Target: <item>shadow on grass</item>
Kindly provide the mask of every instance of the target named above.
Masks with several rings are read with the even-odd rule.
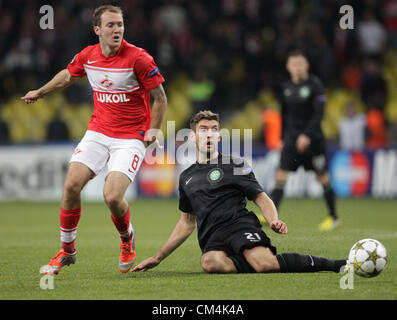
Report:
[[[186,271],[187,272],[167,271],[147,271],[143,272],[131,272],[127,275],[132,278],[161,278],[188,277],[201,277],[222,276],[229,276],[234,274],[208,274],[201,271],[194,272],[190,272]]]

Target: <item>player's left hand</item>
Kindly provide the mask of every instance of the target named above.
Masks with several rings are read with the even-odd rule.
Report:
[[[288,231],[287,225],[283,221],[279,220],[275,220],[270,223],[270,228],[277,233],[284,234],[286,234]]]
[[[296,147],[298,151],[299,152],[301,153],[308,148],[311,142],[311,140],[308,136],[304,134],[300,134],[297,139],[296,142]]]
[[[140,263],[136,266],[134,268],[132,271],[133,272],[146,271],[148,271],[146,270],[156,267],[159,263],[160,265],[161,259],[157,256],[155,254],[155,256],[148,258]]]

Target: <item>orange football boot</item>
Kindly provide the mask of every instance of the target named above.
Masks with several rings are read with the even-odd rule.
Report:
[[[119,269],[121,273],[126,273],[131,269],[134,264],[136,258],[135,243],[135,231],[133,231],[133,235],[131,240],[127,241],[122,241],[121,243],[120,250],[119,265]]]
[[[46,265],[42,267],[41,266],[40,272],[41,274],[45,274],[49,275],[58,274],[61,268],[75,263],[76,261],[77,255],[76,257],[76,252],[72,253],[65,252],[63,248],[50,260],[50,262]]]

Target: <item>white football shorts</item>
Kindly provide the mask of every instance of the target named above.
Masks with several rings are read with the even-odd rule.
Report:
[[[79,162],[84,164],[89,168],[97,175],[105,166],[107,163],[108,172],[117,171],[125,174],[133,181],[141,165],[145,155],[146,149],[143,141],[136,139],[121,139],[109,137],[103,134],[89,130],[87,130],[84,136],[75,149],[70,161],[71,162]]]

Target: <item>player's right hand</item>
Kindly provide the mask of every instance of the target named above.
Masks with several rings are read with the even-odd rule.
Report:
[[[270,226],[271,229],[277,233],[284,234],[286,234],[288,231],[287,225],[283,221],[279,220],[275,220],[271,222],[269,226]]]
[[[310,137],[304,134],[300,134],[297,139],[296,143],[296,147],[299,153],[303,153],[310,145],[311,141]]]
[[[42,97],[39,91],[40,90],[32,90],[34,91],[30,91],[23,97],[21,97],[21,100],[28,104],[36,102],[38,99]]]
[[[143,261],[133,268],[132,272],[146,271],[149,269],[156,267],[161,261],[160,259],[156,258],[156,256],[153,256]]]

